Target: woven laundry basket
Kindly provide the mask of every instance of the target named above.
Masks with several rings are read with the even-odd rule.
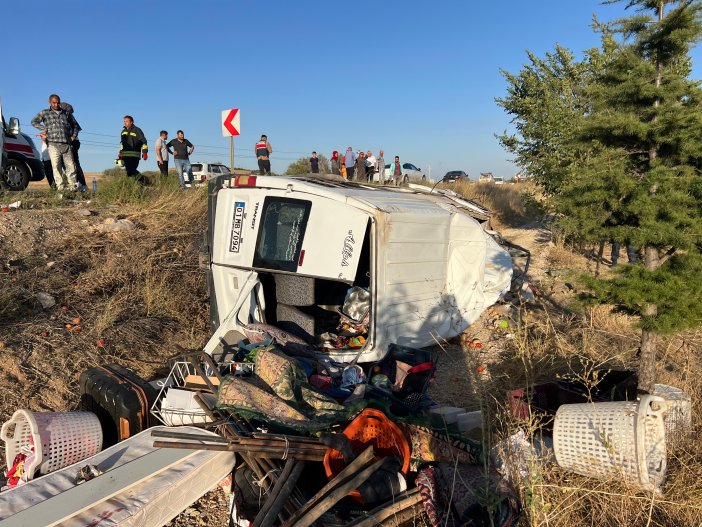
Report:
[[[0,432],[0,437],[5,443],[7,467],[11,467],[17,454],[23,451],[28,453],[33,444],[35,454],[32,461],[24,466],[28,481],[37,473],[46,474],[55,471],[87,458],[100,452],[102,447],[102,430],[97,416],[90,412],[40,413],[34,413],[28,410],[17,410],[10,419],[4,423]]]
[[[553,429],[554,450],[558,464],[564,468],[580,474],[601,479],[622,479],[631,484],[639,485],[645,489],[660,491],[665,479],[666,467],[666,449],[664,419],[666,401],[660,397],[645,395],[640,401],[592,403],[563,405],[557,411]]]

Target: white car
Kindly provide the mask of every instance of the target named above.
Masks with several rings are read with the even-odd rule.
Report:
[[[411,179],[417,179],[426,180],[426,177],[422,170],[411,163],[402,163],[402,183],[408,184]],[[386,163],[383,171],[385,184],[393,181],[392,169],[393,163],[387,165]],[[374,181],[379,182],[379,174],[377,171],[374,176]]]
[[[204,351],[215,355],[223,343],[236,343],[252,324],[267,324],[313,343],[340,325],[340,314],[354,295],[366,297],[354,309],[365,313],[362,348],[335,346],[327,352],[332,360],[374,362],[384,358],[391,343],[419,348],[460,334],[511,288],[512,264],[510,254],[485,230],[490,211],[452,192],[431,192],[419,185],[377,188],[331,177],[293,176],[226,176],[210,180],[207,246],[201,262],[207,269],[213,334]],[[364,320],[363,314],[353,320]]]
[[[210,179],[214,177],[226,174],[230,174],[230,169],[226,165],[219,163],[193,162],[191,165],[193,176],[193,185],[200,186],[204,184]],[[187,175],[186,180],[187,182]]]

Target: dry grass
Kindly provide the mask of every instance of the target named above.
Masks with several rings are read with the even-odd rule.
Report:
[[[541,213],[541,209],[536,198],[536,191],[530,183],[518,184],[508,184],[498,185],[486,183],[466,182],[459,182],[454,184],[446,184],[440,186],[459,193],[484,205],[495,213],[493,223],[496,228],[507,226],[518,226],[535,220]]]
[[[74,409],[77,403],[77,382],[79,374],[89,367],[109,362],[121,363],[148,379],[164,372],[166,359],[177,353],[177,345],[188,347],[203,346],[208,334],[207,297],[204,274],[198,267],[198,249],[206,223],[205,191],[182,192],[160,189],[139,204],[109,205],[89,220],[91,227],[87,228],[83,217],[57,211],[63,224],[59,235],[48,236],[40,249],[47,256],[35,262],[25,254],[21,271],[15,273],[13,286],[0,288],[0,295],[5,299],[0,326],[0,338],[5,346],[0,351],[0,362],[8,373],[1,383],[4,395],[0,400],[0,419],[6,420],[16,408],[56,411]],[[131,231],[109,234],[97,232],[92,227],[108,218],[129,218],[138,227]],[[48,292],[56,298],[57,305],[45,311],[30,302],[36,292]],[[17,291],[27,291],[19,302]],[[39,248],[27,247],[29,253]]]
[[[702,512],[702,438],[692,433],[680,439],[668,453],[668,473],[663,495],[655,495],[616,481],[600,481],[566,472],[554,464],[536,465],[519,489],[526,514],[524,525],[555,527],[581,525],[613,526],[666,526],[699,525]],[[543,305],[527,312],[500,362],[491,366],[492,378],[483,389],[495,398],[490,410],[495,418],[493,422],[501,437],[521,428],[532,434],[538,433],[540,424],[532,421],[518,422],[508,414],[501,397],[508,389],[535,384],[556,378],[583,379],[592,368],[636,369],[638,336],[627,317],[613,315],[606,307],[599,307],[580,317],[548,311]],[[699,431],[700,417],[697,409],[702,395],[702,365],[700,358],[702,347],[702,333],[696,332],[666,340],[662,343],[658,371],[659,382],[679,387],[691,395],[693,403],[693,429]]]

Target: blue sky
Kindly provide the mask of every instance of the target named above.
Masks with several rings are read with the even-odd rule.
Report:
[[[228,0],[121,2],[101,0],[65,1],[24,0],[2,10],[5,48],[0,84],[4,115],[20,117],[24,133],[38,133],[29,123],[38,110],[48,107],[48,95],[54,92],[73,105],[83,129],[81,159],[85,171],[99,171],[114,166],[123,114],[132,114],[152,146],[161,129],[169,130],[171,139],[179,128],[197,148],[190,160],[229,161],[229,139],[221,136],[221,110],[240,107],[242,135],[235,138],[235,166],[256,168],[253,143],[266,132],[274,150],[272,164],[274,172],[283,172],[289,163],[315,150],[329,157],[333,150],[385,150],[386,160],[395,154],[437,177],[449,170],[464,169],[475,179],[481,171],[510,178],[516,169],[493,136],[509,127],[508,118],[493,100],[505,94],[506,84],[499,72],[500,68],[516,73],[526,61],[526,49],[542,55],[558,43],[578,53],[599,43],[590,26],[593,13],[604,21],[621,16],[624,6],[604,6],[593,0],[505,0],[493,2],[396,0],[343,2],[270,0],[263,2]],[[156,170],[155,153],[139,166],[141,170]],[[699,48],[693,52],[694,76],[699,79]]]

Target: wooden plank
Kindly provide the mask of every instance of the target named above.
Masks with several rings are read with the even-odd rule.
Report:
[[[153,446],[157,448],[163,448],[216,451],[225,451],[250,454],[254,456],[263,457],[269,457],[277,459],[286,459],[289,457],[301,460],[314,461],[323,461],[324,457],[324,450],[312,449],[257,446],[243,445],[236,443],[213,443],[209,444],[199,443],[192,443],[172,441],[154,441]]]
[[[369,512],[367,516],[350,523],[345,527],[373,527],[380,524],[394,516],[398,515],[406,510],[412,511],[412,515],[416,514],[415,507],[422,502],[422,497],[418,489],[412,489],[390,501],[385,503]]]
[[[296,527],[309,527],[328,510],[351,491],[357,488],[370,477],[373,473],[377,471],[384,462],[384,459],[379,459],[371,465],[359,472],[355,474],[348,480],[337,487],[318,503],[314,506],[293,525]]]
[[[373,460],[374,454],[373,446],[371,445],[364,451],[321,489],[290,518],[282,527],[290,527],[328,494],[333,489],[344,482],[350,477]]]
[[[179,449],[158,449],[118,467],[109,470],[94,479],[69,489],[0,521],[0,527],[35,527],[40,526],[51,527],[57,525],[82,512],[127,490],[196,454],[196,451]]]

